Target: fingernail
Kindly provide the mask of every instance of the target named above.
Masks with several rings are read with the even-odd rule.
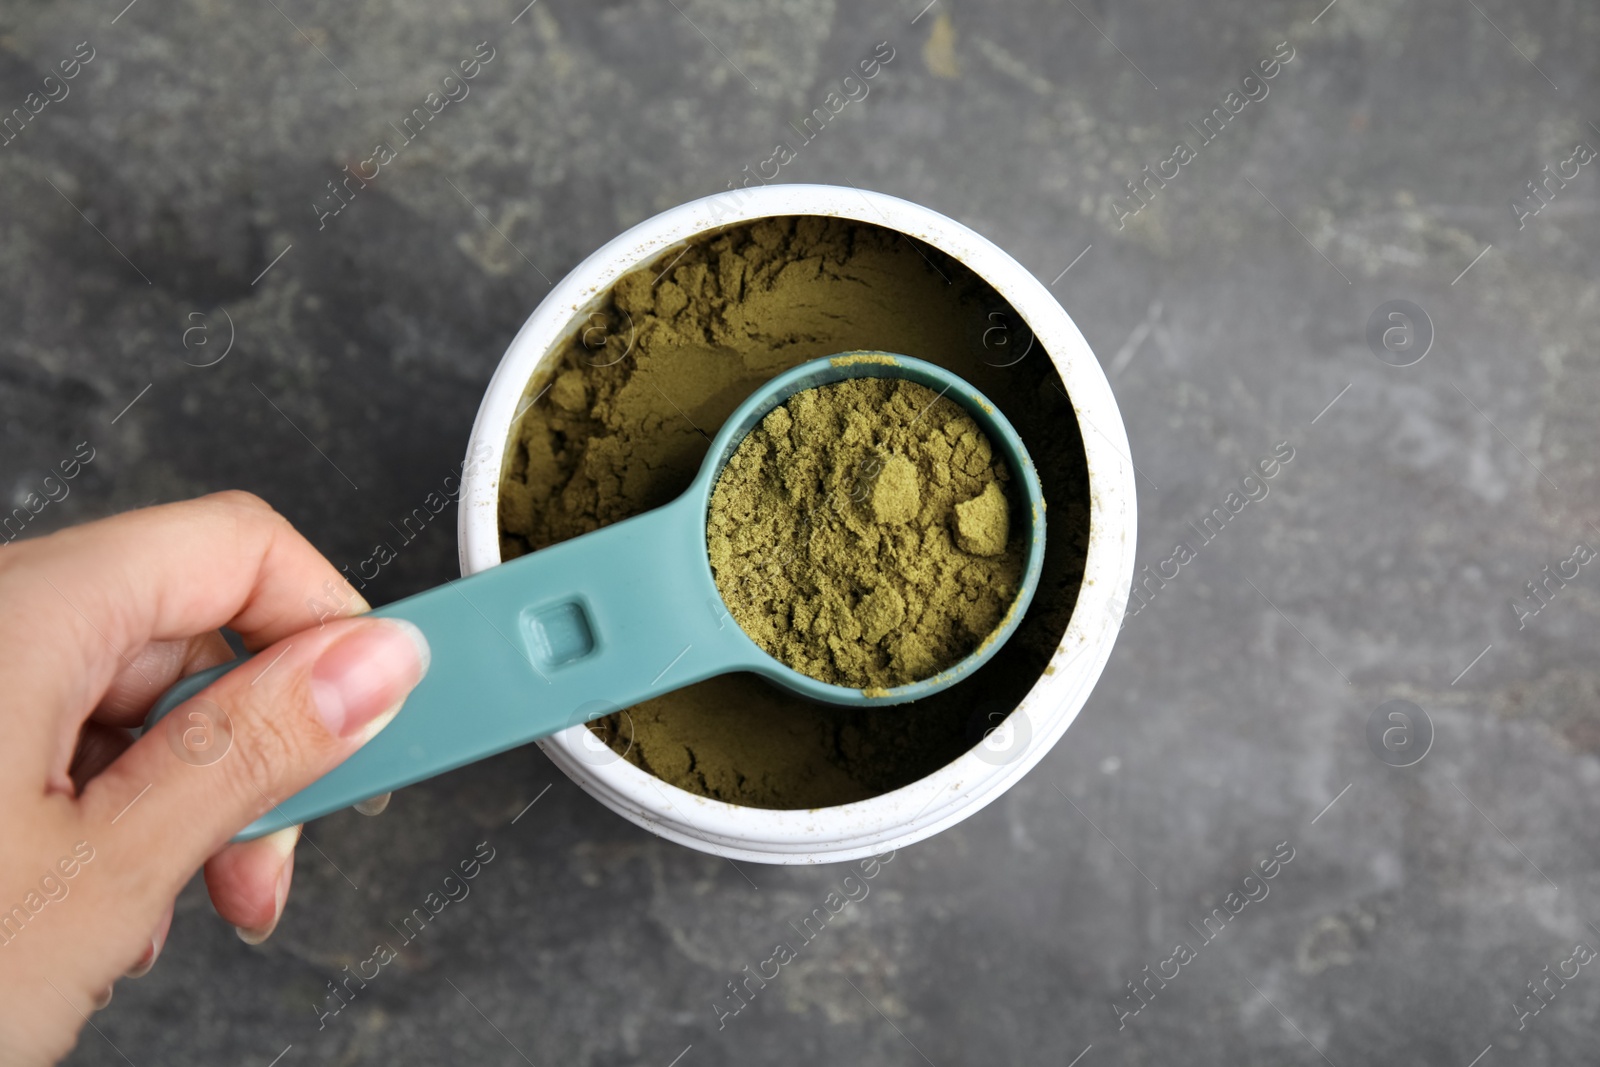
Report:
[[[352,805],[354,809],[363,815],[374,816],[381,814],[387,807],[392,797],[392,792],[387,792]]]
[[[335,642],[323,652],[312,668],[311,685],[315,705],[329,732],[347,738],[357,735],[387,711],[394,710],[427,672],[431,655],[425,635],[413,624],[401,619],[382,618],[365,623],[357,630]]]
[[[170,905],[165,911],[162,918],[153,931],[146,951],[125,974],[126,978],[141,978],[152,969],[162,950],[165,940],[169,933],[173,915],[173,909]]]
[[[253,946],[261,944],[273,933],[283,913],[292,877],[294,851],[300,832],[300,827],[294,826],[273,833],[263,838],[282,858],[274,896],[274,908],[271,918],[265,925],[258,927],[235,927],[238,937],[245,943]]]
[[[132,968],[125,972],[125,978],[136,979],[144,976],[152,969],[159,950],[154,938],[152,938],[146,951],[135,964]]]
[[[100,996],[94,1002],[91,1010],[98,1012],[108,1006],[112,999],[113,995],[113,987],[109,984]]]
[[[235,927],[237,935],[246,945],[256,946],[264,942],[274,931],[282,915],[291,878],[292,860],[285,863],[280,873],[275,893],[274,911],[270,922],[263,926],[254,928],[244,927]]]

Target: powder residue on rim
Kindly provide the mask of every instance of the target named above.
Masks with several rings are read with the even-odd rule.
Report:
[[[1041,675],[1070,621],[1087,553],[1089,500],[1087,471],[1073,407],[1042,348],[1017,361],[1014,346],[989,350],[1003,324],[1018,338],[1025,325],[1010,306],[962,264],[926,244],[871,224],[801,215],[741,224],[667,253],[658,265],[623,276],[595,315],[578,320],[560,355],[528,384],[529,407],[514,429],[499,502],[502,558],[510,559],[667,503],[688,487],[713,436],[737,404],[770,378],[805,360],[866,350],[898,352],[949,368],[1003,409],[1034,458],[1053,520],[1038,591],[1014,634],[986,666],[958,686],[904,708],[848,708],[817,705],[746,674],[718,677],[636,706],[596,724],[613,748],[637,767],[705,797],[761,808],[805,809],[849,803],[906,785],[958,757],[1010,712]]]
[[[893,355],[885,353],[866,352],[841,355],[835,357],[829,361],[834,367],[840,367],[864,364],[876,364],[892,366],[898,365],[898,361]]]
[[[868,689],[907,686],[955,665],[986,641],[1015,599],[1023,567],[1019,536],[1011,532],[1006,485],[1011,474],[974,418],[952,400],[921,384],[890,377],[862,377],[803,390],[769,413],[729,457],[712,494],[707,529],[710,564],[732,618],[759,646],[792,669],[829,684]]]

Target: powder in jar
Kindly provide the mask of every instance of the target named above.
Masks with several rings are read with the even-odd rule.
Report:
[[[657,263],[622,276],[593,314],[579,319],[558,353],[527,385],[524,413],[513,434],[499,501],[502,556],[508,560],[665,504],[688,488],[717,429],[742,400],[770,378],[804,360],[855,350],[897,350],[946,367],[979,389],[1005,412],[1035,459],[1052,523],[1038,592],[1014,635],[969,682],[902,707],[847,707],[815,703],[749,674],[724,675],[659,697],[590,724],[623,759],[674,786],[730,804],[793,810],[850,803],[907,785],[963,754],[1017,705],[1045,670],[1072,616],[1089,541],[1089,479],[1073,406],[1051,361],[1013,309],[963,264],[915,239],[866,222],[795,215],[741,223],[663,253]],[[894,482],[879,474],[887,510]]]

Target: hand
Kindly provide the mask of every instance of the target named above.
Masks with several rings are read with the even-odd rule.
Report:
[[[348,618],[368,607],[327,561],[277,513],[249,493],[229,493],[137,511],[0,549],[0,681],[6,738],[0,750],[0,1063],[52,1063],[69,1052],[87,1015],[106,1004],[115,978],[147,972],[165,940],[176,895],[202,864],[214,907],[251,944],[266,938],[283,912],[299,827],[241,844],[228,843],[233,834],[334,767],[387,725],[427,668],[427,643],[416,628],[393,620]],[[226,675],[135,741],[131,733],[163,691],[184,675],[233,659],[218,627],[231,626],[258,657]]]

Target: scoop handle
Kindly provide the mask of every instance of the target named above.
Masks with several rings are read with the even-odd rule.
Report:
[[[376,609],[371,614],[406,619],[420,627],[432,649],[431,667],[391,724],[335,769],[297,794],[282,800],[235,838],[243,841],[304,822],[721,673],[762,668],[767,658],[726,612],[706,560],[703,505],[691,492],[666,506]],[[166,692],[148,719],[147,728],[245,659],[188,677]]]

